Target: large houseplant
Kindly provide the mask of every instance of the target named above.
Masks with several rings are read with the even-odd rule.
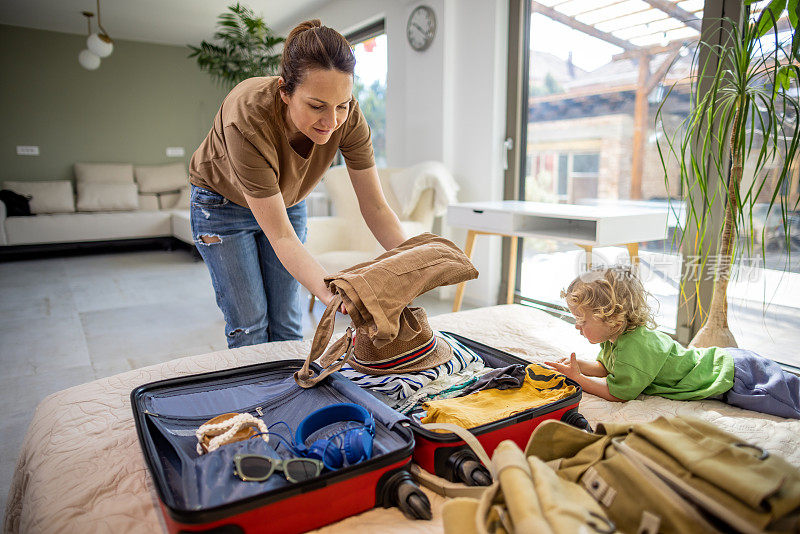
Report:
[[[188,57],[196,57],[200,68],[209,72],[213,78],[229,89],[244,80],[252,77],[275,74],[280,63],[281,54],[272,53],[275,46],[285,41],[283,38],[275,36],[262,18],[255,15],[252,10],[238,4],[228,7],[229,11],[218,16],[218,30],[213,37],[219,44],[203,41],[199,47],[188,45],[192,52]]]
[[[702,273],[711,271],[714,281],[712,300],[708,309],[696,308],[706,321],[689,344],[696,346],[737,346],[728,326],[727,309],[727,287],[732,264],[760,247],[761,258],[765,257],[764,239],[755,239],[753,208],[758,200],[768,201],[767,212],[779,213],[788,246],[790,233],[798,228],[790,228],[788,212],[798,206],[782,194],[796,170],[800,127],[800,106],[796,97],[797,87],[791,82],[800,80],[798,65],[798,0],[789,0],[788,33],[779,22],[788,0],[772,0],[755,20],[747,20],[740,26],[727,19],[723,21],[721,45],[700,41],[693,64],[693,91],[688,115],[676,131],[666,133],[657,144],[666,179],[676,179],[667,172],[671,162],[677,161],[687,220],[679,229],[680,240],[689,240],[683,251],[693,252],[699,266],[693,281],[698,292]],[[714,225],[712,217],[724,210],[724,223]],[[657,114],[657,123],[664,125],[661,106]],[[718,242],[717,255],[712,255],[709,247]],[[719,234],[712,235],[708,228],[719,228]],[[725,210],[714,208],[721,201]]]

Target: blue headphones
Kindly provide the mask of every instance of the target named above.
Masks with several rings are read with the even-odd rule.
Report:
[[[369,412],[359,405],[348,403],[332,404],[310,414],[301,422],[297,428],[294,447],[297,454],[304,457],[317,459],[322,461],[328,469],[335,469],[342,468],[346,459],[348,466],[371,458],[373,447],[373,437],[375,433],[375,427],[373,418]],[[307,447],[306,440],[314,433],[332,424],[339,423],[344,421],[355,421],[361,423],[359,427],[346,429],[326,439],[318,439]]]

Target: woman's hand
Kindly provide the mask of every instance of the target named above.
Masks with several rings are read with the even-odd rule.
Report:
[[[326,291],[326,294],[322,296],[318,296],[319,300],[323,302],[323,303],[327,307],[334,298],[334,294],[329,291]],[[347,311],[344,303],[341,303],[337,311],[340,313],[347,315]]]

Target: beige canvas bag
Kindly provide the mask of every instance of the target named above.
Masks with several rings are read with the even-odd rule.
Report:
[[[800,527],[800,471],[784,460],[719,429],[712,424],[694,418],[679,416],[634,425],[618,424],[598,424],[596,434],[589,434],[557,421],[547,421],[535,428],[525,452],[551,464],[562,479],[579,484],[602,506],[604,511],[621,531],[640,533],[797,532]]]
[[[534,456],[526,457],[518,446],[511,440],[502,441],[496,448],[490,461],[483,448],[474,436],[465,429],[449,424],[429,424],[422,427],[432,430],[440,429],[454,432],[467,443],[492,473],[495,482],[486,488],[464,487],[463,492],[473,497],[458,497],[446,502],[443,507],[443,521],[446,534],[510,534],[514,533],[563,534],[582,532],[589,534],[610,534],[616,531],[614,524],[606,517],[600,505],[579,485],[558,477],[553,469]]]

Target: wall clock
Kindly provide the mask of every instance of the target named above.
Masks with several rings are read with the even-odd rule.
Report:
[[[436,20],[434,11],[428,6],[422,5],[415,8],[409,17],[407,25],[407,39],[412,48],[417,51],[424,51],[430,46],[435,36],[436,30]]]

